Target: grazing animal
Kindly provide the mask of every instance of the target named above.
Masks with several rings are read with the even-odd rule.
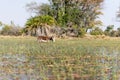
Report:
[[[50,41],[55,42],[55,37],[53,35],[52,37],[46,36],[38,36],[37,39],[38,42],[46,42]]]

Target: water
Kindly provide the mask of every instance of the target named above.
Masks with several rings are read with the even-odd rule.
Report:
[[[4,54],[0,54],[0,80],[45,80],[41,78],[43,77],[41,76],[40,75],[40,69],[37,69],[41,66],[42,66],[45,70],[44,65],[39,65],[36,66],[36,62],[34,61],[39,60],[40,60],[40,58],[35,60],[35,58],[32,58],[32,60],[29,60],[28,56],[27,56],[24,54],[17,54],[8,53]],[[97,52],[93,53],[94,56],[98,57],[98,59],[95,58],[97,63],[96,67],[97,65],[99,68],[95,68],[97,72],[97,69],[99,69],[100,72],[96,73],[97,74],[101,74],[99,75],[95,75],[95,77],[92,77],[92,79],[97,80],[120,80],[120,74],[119,76],[120,70],[120,55],[119,51],[111,50],[113,51],[107,51],[109,50],[103,47],[98,48],[100,49],[96,49],[98,50],[98,54]],[[52,74],[49,70],[45,72],[41,70],[41,73],[46,73],[46,75],[42,75],[46,77],[53,76],[50,74]],[[53,61],[55,61],[54,57],[49,60],[53,59]],[[87,60],[86,60],[81,63],[83,63],[87,62]],[[39,62],[45,62],[43,61],[45,60],[41,61]],[[89,80],[92,80],[89,78],[88,76]],[[90,69],[89,66],[88,69]],[[89,56],[88,59],[90,58]],[[91,58],[90,61],[91,63]],[[66,80],[68,79],[63,79]],[[78,65],[80,65],[79,63]],[[59,67],[58,68],[59,70]]]
[[[1,54],[0,57],[0,80],[28,80],[32,79],[33,80],[37,80],[33,72],[31,71],[35,70],[30,67],[35,66],[30,62],[28,61],[26,56],[22,54],[14,54],[8,53],[6,54]]]

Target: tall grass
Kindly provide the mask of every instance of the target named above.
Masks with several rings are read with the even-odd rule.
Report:
[[[38,43],[36,40],[36,38],[30,38],[32,37],[26,38],[14,38],[10,37],[12,38],[0,38],[0,53],[1,57],[0,62],[2,62],[5,60],[10,60],[8,61],[13,63],[9,64],[8,65],[6,68],[3,68],[5,74],[6,73],[11,75],[9,76],[14,76],[15,80],[17,78],[23,78],[20,75],[24,73],[26,76],[23,77],[32,80],[79,80],[119,80],[120,78],[119,76],[120,72],[120,41],[118,40],[97,40],[77,39],[72,39],[70,40],[66,39],[62,40],[58,39],[55,43],[51,42],[45,43]],[[18,63],[22,65],[14,65],[18,62],[17,61],[20,62],[22,59],[22,63]],[[19,72],[19,74],[14,73],[17,69]],[[8,58],[2,56],[7,56],[6,55],[11,57]],[[8,71],[11,70],[11,73],[6,71]],[[16,62],[11,60],[15,60],[16,59]],[[16,56],[15,57],[15,58],[12,57]],[[13,66],[10,65],[12,64]]]

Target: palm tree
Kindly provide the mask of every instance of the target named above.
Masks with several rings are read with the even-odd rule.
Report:
[[[52,16],[45,15],[47,16],[36,16],[31,18],[27,20],[25,29],[27,33],[28,31],[29,33],[29,34],[34,36],[37,35],[48,35],[49,33],[48,34],[50,27],[51,26],[55,24],[55,22],[54,18],[50,17]]]

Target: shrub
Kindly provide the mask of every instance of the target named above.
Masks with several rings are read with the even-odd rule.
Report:
[[[80,28],[78,32],[78,37],[84,37],[86,33],[86,29],[84,28]]]
[[[113,32],[112,30],[110,36],[113,37],[117,37],[118,36],[118,32],[113,30]]]
[[[103,33],[103,31],[98,27],[97,27],[89,33],[92,35],[102,35]]]
[[[13,26],[15,27],[8,25],[6,25],[2,28],[1,33],[3,35],[15,35],[16,36],[21,35],[21,28],[16,26]]]

